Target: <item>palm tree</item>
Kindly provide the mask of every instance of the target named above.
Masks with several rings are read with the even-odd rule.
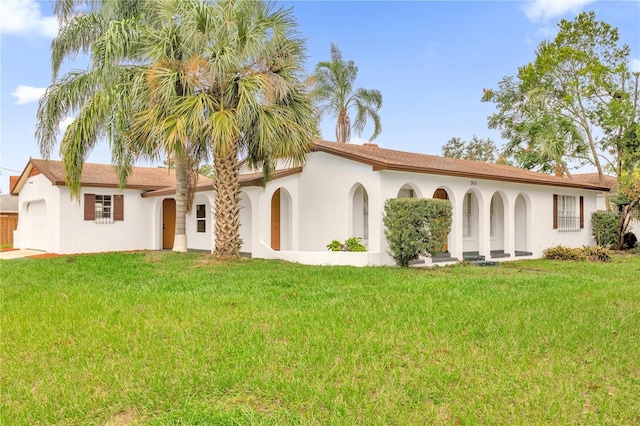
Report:
[[[277,160],[286,158],[296,165],[302,163],[318,133],[312,101],[301,82],[304,57],[304,41],[295,31],[296,26],[289,10],[275,9],[271,2],[223,0],[216,2],[195,0],[151,1],[135,4],[146,13],[126,17],[119,6],[104,1],[94,14],[74,16],[68,0],[59,0],[62,20],[67,23],[57,40],[64,48],[57,49],[67,55],[92,48],[92,66],[90,70],[66,76],[50,88],[40,105],[38,134],[42,152],[49,153],[55,142],[56,125],[72,110],[79,110],[78,116],[62,137],[61,149],[72,191],[78,192],[80,171],[86,154],[105,132],[111,142],[113,159],[119,170],[122,184],[135,159],[141,156],[155,156],[164,151],[176,164],[178,199],[187,177],[177,169],[187,170],[209,154],[213,157],[215,208],[215,253],[221,256],[238,256],[241,243],[239,232],[239,154],[246,154],[249,166],[261,169],[268,180]]]
[[[318,133],[313,103],[303,84],[304,41],[296,31],[296,24],[289,9],[275,9],[271,2],[222,0],[210,6],[210,22],[205,32],[211,41],[211,49],[207,55],[206,76],[207,82],[200,93],[185,99],[178,108],[191,113],[185,127],[200,129],[199,133],[208,137],[214,167],[215,229],[215,253],[219,256],[239,256],[241,241],[239,231],[239,155],[246,155],[249,166],[262,170],[266,183],[278,159],[287,159],[294,164],[302,164]]]
[[[337,118],[336,129],[336,141],[344,143],[350,141],[352,129],[358,136],[362,133],[369,117],[374,121],[374,132],[369,141],[375,139],[381,132],[381,124],[378,112],[382,105],[382,96],[379,90],[358,88],[354,92],[353,85],[357,77],[358,69],[353,61],[345,62],[337,45],[332,42],[331,47],[331,61],[324,61],[317,64],[315,71],[315,84],[314,95],[319,104],[320,119],[329,114]],[[352,124],[349,114],[351,108],[355,108],[356,112],[355,120]]]
[[[69,114],[77,110],[77,116],[65,132],[60,143],[61,155],[66,168],[67,182],[73,195],[79,195],[81,173],[85,158],[97,143],[106,136],[112,148],[112,161],[119,175],[121,188],[123,187],[136,159],[143,158],[158,159],[162,154],[174,160],[176,172],[176,227],[174,251],[186,251],[186,214],[190,208],[194,176],[199,162],[206,157],[207,151],[197,138],[175,138],[166,124],[175,118],[166,114],[169,110],[168,91],[179,97],[193,91],[200,81],[186,72],[197,55],[197,49],[203,47],[194,33],[180,32],[179,17],[188,12],[193,4],[180,1],[119,1],[95,2],[95,8],[89,13],[79,13],[76,9],[82,2],[59,0],[54,9],[62,25],[60,32],[52,44],[52,62],[55,80],[39,103],[36,135],[43,155],[48,158],[56,141],[58,124]],[[64,60],[75,55],[81,51],[91,51],[91,66],[88,70],[70,72],[58,80],[58,72]],[[148,119],[143,125],[133,118],[142,116]],[[159,114],[149,118],[149,108]]]

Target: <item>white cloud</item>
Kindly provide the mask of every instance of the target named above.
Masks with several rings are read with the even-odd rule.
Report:
[[[59,124],[59,128],[61,133],[65,133],[64,132],[69,125],[73,122],[75,118],[74,117],[70,117],[68,116]]]
[[[14,92],[10,95],[17,98],[16,104],[20,105],[32,102],[37,102],[40,98],[45,92],[47,88],[41,88],[22,85],[18,85]]]
[[[58,35],[58,24],[56,20],[53,16],[43,16],[39,6],[43,3],[33,0],[0,0],[0,31],[3,33],[30,37],[34,35],[38,35],[52,38]]]
[[[584,6],[596,0],[535,0],[529,3],[523,8],[525,13],[529,20],[535,22],[542,21],[546,21],[557,18],[569,13],[571,14],[575,14],[581,10],[583,6]]]
[[[630,70],[633,72],[640,72],[640,59],[634,58],[630,60]]]

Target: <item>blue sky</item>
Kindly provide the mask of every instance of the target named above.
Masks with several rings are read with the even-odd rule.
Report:
[[[337,43],[346,59],[355,61],[360,70],[355,86],[381,90],[384,104],[380,112],[383,130],[374,142],[387,148],[439,155],[442,147],[452,136],[468,140],[474,135],[492,138],[499,146],[503,143],[498,132],[487,128],[487,118],[494,110],[493,105],[479,102],[484,88],[495,88],[503,76],[516,74],[519,67],[533,60],[536,48],[542,40],[554,38],[559,19],[572,19],[581,11],[595,10],[596,17],[618,28],[622,42],[631,46],[632,67],[640,71],[640,3],[636,1],[595,1],[591,0],[535,1],[279,1],[278,5],[292,8],[302,34],[307,40],[307,68],[310,73],[319,61],[328,60],[331,41]],[[50,43],[58,30],[51,11],[52,2],[31,0],[0,0],[1,58],[0,148],[1,192],[7,194],[9,175],[20,174],[30,157],[41,158],[34,136],[36,121],[37,99],[51,82]],[[109,149],[105,141],[89,156],[88,161],[110,163]],[[334,121],[327,117],[321,127],[323,139],[335,140]],[[372,129],[368,126],[360,138],[365,141],[372,135]],[[65,69],[87,66],[81,59]],[[59,159],[57,147],[51,158]]]

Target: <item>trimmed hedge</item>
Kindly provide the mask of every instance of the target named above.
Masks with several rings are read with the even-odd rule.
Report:
[[[385,227],[385,235],[389,243],[389,252],[399,266],[407,267],[410,261],[417,259],[419,255],[430,256],[435,256],[443,252],[451,226],[452,216],[450,201],[438,199],[396,198],[385,201],[385,213],[383,219]]]
[[[592,234],[598,246],[609,247],[616,245],[618,241],[618,227],[619,217],[615,212],[605,211],[598,211],[591,214]]]

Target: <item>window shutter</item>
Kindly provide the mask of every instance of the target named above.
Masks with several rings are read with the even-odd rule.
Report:
[[[113,197],[114,203],[113,221],[123,221],[124,219],[124,196],[122,195],[114,195]]]
[[[558,227],[558,196],[557,194],[553,194],[553,229],[557,229]]]
[[[84,220],[95,220],[95,194],[85,194],[84,197]]]
[[[579,200],[580,214],[580,229],[583,229],[584,227],[584,196],[580,196]]]

